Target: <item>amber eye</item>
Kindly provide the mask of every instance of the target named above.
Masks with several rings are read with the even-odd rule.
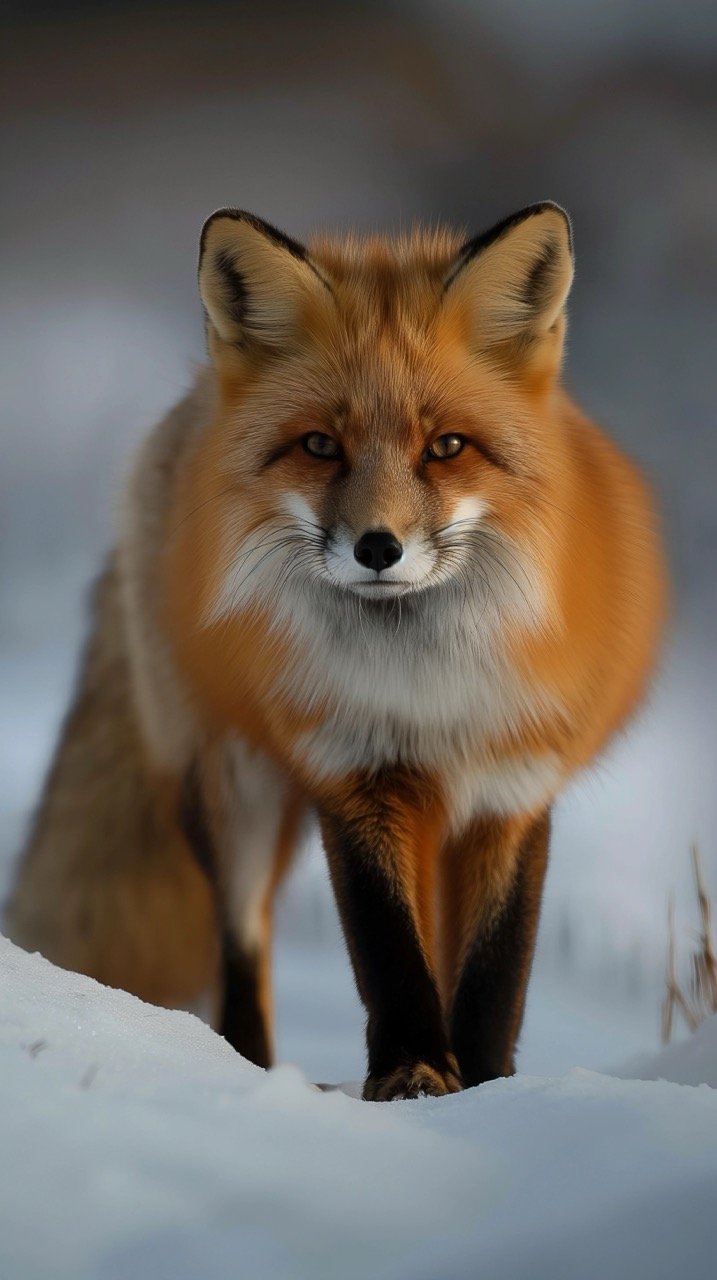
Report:
[[[305,436],[301,442],[305,451],[312,456],[320,459],[331,460],[341,458],[341,448],[337,440],[326,434],[318,432],[314,432]]]
[[[426,449],[424,453],[424,461],[435,460],[442,460],[454,457],[463,450],[465,443],[464,437],[454,434],[445,434],[434,440]]]

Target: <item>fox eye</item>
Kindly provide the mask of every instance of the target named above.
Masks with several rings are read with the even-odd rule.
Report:
[[[326,460],[337,459],[341,457],[341,448],[338,442],[332,437],[326,434],[318,432],[313,432],[302,438],[302,446],[307,453],[314,457]]]
[[[465,441],[462,436],[454,434],[445,434],[434,440],[426,449],[423,456],[424,461],[441,460],[454,457],[464,449]]]

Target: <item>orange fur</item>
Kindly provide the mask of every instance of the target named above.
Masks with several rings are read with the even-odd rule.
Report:
[[[534,362],[507,375],[499,362],[469,351],[468,320],[461,298],[441,304],[440,285],[461,243],[450,233],[417,233],[404,239],[314,243],[311,257],[331,281],[339,305],[332,314],[328,297],[313,300],[302,320],[302,345],[277,368],[275,358],[214,343],[220,393],[217,413],[186,470],[173,507],[165,577],[168,625],[180,662],[210,720],[230,725],[277,757],[314,790],[317,782],[295,757],[296,743],[327,706],[289,706],[277,689],[276,673],[296,661],[292,639],[263,606],[254,603],[212,627],[202,621],[218,588],[228,518],[235,526],[238,546],[289,491],[303,494],[326,523],[336,516],[336,500],[321,469],[295,448],[260,477],[245,461],[266,442],[277,446],[313,429],[335,432],[362,473],[362,485],[342,496],[341,516],[358,531],[362,521],[387,519],[400,536],[417,521],[439,527],[459,499],[477,494],[489,506],[491,526],[530,552],[541,568],[551,597],[549,622],[536,631],[512,624],[506,638],[517,668],[552,697],[557,710],[483,746],[486,753],[504,757],[549,747],[559,750],[565,777],[589,762],[627,718],[641,697],[654,662],[665,608],[665,578],[649,495],[637,471],[597,427],[582,416],[555,381],[559,354],[554,352],[536,380]],[[443,430],[470,433],[511,468],[503,472],[475,452],[419,483],[414,464],[426,436]]]
[[[547,847],[542,817],[568,779],[592,760],[637,707],[653,669],[666,607],[666,575],[649,492],[633,464],[568,398],[559,379],[572,260],[569,225],[563,212],[549,204],[531,207],[473,243],[442,229],[393,238],[316,240],[307,251],[247,214],[221,210],[204,228],[200,274],[212,367],[146,445],[129,488],[128,510],[106,608],[96,622],[90,676],[113,653],[127,693],[114,729],[106,685],[85,720],[70,719],[58,753],[63,800],[48,786],[39,833],[22,867],[12,909],[25,939],[130,988],[173,1001],[211,970],[207,885],[196,890],[176,809],[189,770],[200,779],[201,804],[193,819],[214,851],[217,918],[257,960],[263,1021],[270,1026],[269,957],[272,897],[289,861],[300,815],[308,804],[320,810],[338,867],[342,840],[357,839],[406,917],[448,1013],[478,929],[488,935],[517,884],[532,913],[518,968],[527,973]],[[118,943],[109,969],[101,945],[57,942],[48,886],[74,885],[90,862],[82,835],[69,837],[52,867],[66,795],[76,796],[98,828],[111,819],[123,851],[131,825],[116,796],[97,781],[83,799],[95,716],[118,749],[121,718],[135,784],[160,812],[178,897],[155,903],[149,889],[142,907],[145,931],[174,938],[163,911],[194,912],[202,940],[196,965],[176,954],[160,981],[138,947]],[[367,1086],[369,1096],[389,1096],[437,1073],[436,1093],[456,1087],[453,1066],[444,1052],[441,1061],[388,1068]],[[380,570],[359,559],[360,538],[375,532],[393,537],[401,559]],[[522,1005],[517,993],[500,1061],[509,1063]],[[122,883],[147,878],[122,852],[113,868]],[[232,794],[235,766],[252,773],[241,796]],[[108,906],[102,897],[97,932],[107,939]]]

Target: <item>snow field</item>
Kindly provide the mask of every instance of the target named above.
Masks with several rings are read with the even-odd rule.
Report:
[[[444,1099],[369,1105],[341,1092],[320,1093],[290,1064],[265,1073],[238,1057],[221,1038],[190,1014],[162,1010],[54,966],[0,939],[0,1277],[4,1280],[348,1280],[471,1280],[484,1275],[494,1280],[630,1279],[705,1276],[717,1251],[717,1092],[708,1087],[618,1079],[579,1069],[558,1078],[515,1077]],[[715,1061],[717,1019],[703,1028],[705,1060]],[[672,1069],[679,1075],[679,1051],[673,1052]]]

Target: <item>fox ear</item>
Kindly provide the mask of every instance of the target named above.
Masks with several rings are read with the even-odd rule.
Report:
[[[573,276],[572,234],[568,216],[560,206],[550,201],[529,206],[463,246],[443,283],[445,300],[457,303],[467,309],[472,344],[482,351],[499,347],[508,358],[525,357],[543,338],[558,358],[563,332],[563,313]]]
[[[304,247],[253,215],[234,209],[220,209],[209,217],[202,230],[199,265],[199,289],[210,325],[222,342],[241,347],[253,341],[274,349],[286,346],[299,329],[303,307],[313,295],[330,293],[330,287],[310,261]]]

